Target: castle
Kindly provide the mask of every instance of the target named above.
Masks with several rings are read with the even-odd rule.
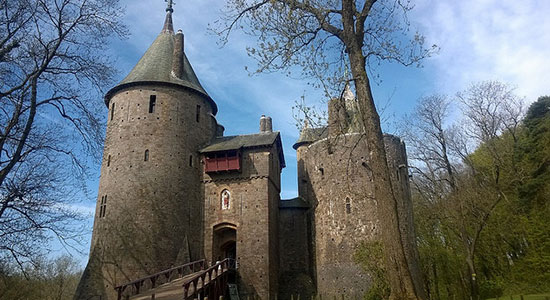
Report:
[[[216,121],[217,107],[215,102],[202,87],[185,54],[183,32],[174,32],[172,21],[173,9],[169,6],[162,31],[126,78],[105,95],[105,104],[109,110],[106,135],[89,260],[74,299],[116,299],[114,286],[175,266],[199,259],[214,261],[227,257],[235,258],[238,264],[238,288],[241,296],[252,295],[265,299],[286,298],[290,293],[363,295],[369,287],[370,277],[353,259],[362,241],[377,240],[376,200],[372,195],[372,176],[369,171],[368,152],[352,92],[347,87],[343,97],[329,101],[329,125],[321,128],[304,128],[294,148],[297,152],[299,198],[281,201],[281,171],[285,164],[280,134],[272,129],[272,118],[261,116],[258,134],[224,136],[224,127]],[[411,211],[405,145],[397,138],[386,134],[385,139],[388,162],[402,211]],[[400,215],[404,230],[413,230],[411,214]]]

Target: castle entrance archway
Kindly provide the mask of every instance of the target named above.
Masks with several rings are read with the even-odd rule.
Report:
[[[213,253],[212,261],[219,261],[225,258],[230,258],[237,259],[237,249],[236,245],[237,229],[235,225],[228,223],[222,223],[217,225],[213,229],[213,244],[212,255]]]

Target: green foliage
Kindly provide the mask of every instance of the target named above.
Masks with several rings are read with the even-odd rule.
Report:
[[[550,179],[550,97],[541,97],[531,105],[524,120],[525,128],[525,134],[522,141],[522,150],[524,154],[522,163],[527,167],[530,172],[528,180],[526,180],[520,190],[520,197],[526,207],[531,208],[538,206],[544,205],[550,195],[550,187],[548,183]]]
[[[428,168],[419,172],[421,176],[413,177],[413,196],[415,215],[415,223],[423,272],[426,278],[426,287],[430,299],[469,299],[472,294],[469,272],[474,264],[480,300],[513,294],[549,292],[550,286],[550,97],[541,97],[530,106],[524,119],[518,118],[505,119],[506,115],[494,115],[486,120],[497,120],[507,125],[500,130],[493,130],[493,135],[487,134],[480,141],[474,151],[464,151],[453,163],[456,188],[450,187],[445,173],[438,173],[442,168],[428,160],[423,161]],[[461,137],[459,133],[447,138],[450,145]],[[423,142],[430,149],[436,148],[428,141]],[[468,256],[473,257],[473,263],[468,264]],[[483,114],[479,114],[481,122]]]
[[[368,273],[371,279],[371,287],[364,296],[364,299],[369,300],[377,300],[388,299],[390,292],[390,287],[387,281],[385,271],[383,267],[384,253],[382,244],[379,242],[362,242],[358,250],[355,252],[354,257],[355,261]]]
[[[537,101],[532,104],[529,108],[525,117],[524,121],[527,126],[530,126],[531,123],[544,118],[547,117],[550,112],[550,97],[548,96],[542,96],[544,97],[539,97]]]
[[[519,293],[521,294],[509,295],[505,295],[504,297],[498,298],[490,298],[485,300],[494,300],[498,299],[509,300],[545,300],[549,298],[550,298],[550,293],[537,294],[533,294],[525,295],[525,293]]]
[[[504,282],[501,280],[485,280],[480,283],[480,295],[482,299],[490,298],[495,297],[499,297],[503,295],[504,286]]]
[[[510,281],[514,282],[514,292],[544,292],[550,290],[550,222],[549,220],[550,210],[547,206],[545,209],[531,212],[527,221],[525,241],[528,246],[523,254],[514,265],[511,269]]]

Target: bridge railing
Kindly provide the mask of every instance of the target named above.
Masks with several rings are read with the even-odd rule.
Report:
[[[202,298],[198,295],[206,296],[210,299],[217,299],[224,294],[228,278],[227,271],[237,268],[235,259],[227,258],[217,262],[207,269],[188,279],[182,284],[183,290],[183,299],[189,299]]]
[[[159,284],[166,283],[185,276],[205,269],[207,265],[206,261],[203,259],[165,270],[124,284],[119,286],[115,287],[118,295],[118,300],[121,300],[124,293],[126,290],[131,295],[136,295],[147,290],[155,288]]]

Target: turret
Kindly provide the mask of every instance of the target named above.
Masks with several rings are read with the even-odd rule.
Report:
[[[304,127],[294,147],[297,151],[298,187],[299,196],[311,206],[310,224],[312,233],[310,264],[316,266],[309,271],[317,287],[317,293],[330,297],[345,294],[351,297],[362,297],[367,290],[370,274],[358,266],[350,249],[359,249],[363,243],[379,241],[379,217],[376,210],[377,201],[374,197],[374,177],[369,156],[369,147],[366,140],[356,99],[347,84],[340,97],[330,100],[328,109],[329,119],[327,127],[315,128]],[[400,228],[406,236],[413,237],[412,206],[410,198],[405,147],[399,138],[389,135],[384,135],[388,166],[390,170],[392,184],[400,213]],[[416,256],[413,238],[405,242],[405,250],[409,256]],[[410,265],[413,272],[418,273],[418,266]]]
[[[223,126],[216,123],[217,106],[199,82],[184,51],[184,36],[182,31],[174,32],[172,20],[172,9],[170,0],[163,28],[152,44],[129,74],[106,94],[105,103],[109,109],[106,135],[92,239],[90,259],[75,295],[75,299],[116,299],[113,288],[118,285],[193,260],[202,258],[202,212],[204,196],[200,187],[202,178],[202,167],[199,161],[199,148],[209,142],[217,135],[223,135]]]

